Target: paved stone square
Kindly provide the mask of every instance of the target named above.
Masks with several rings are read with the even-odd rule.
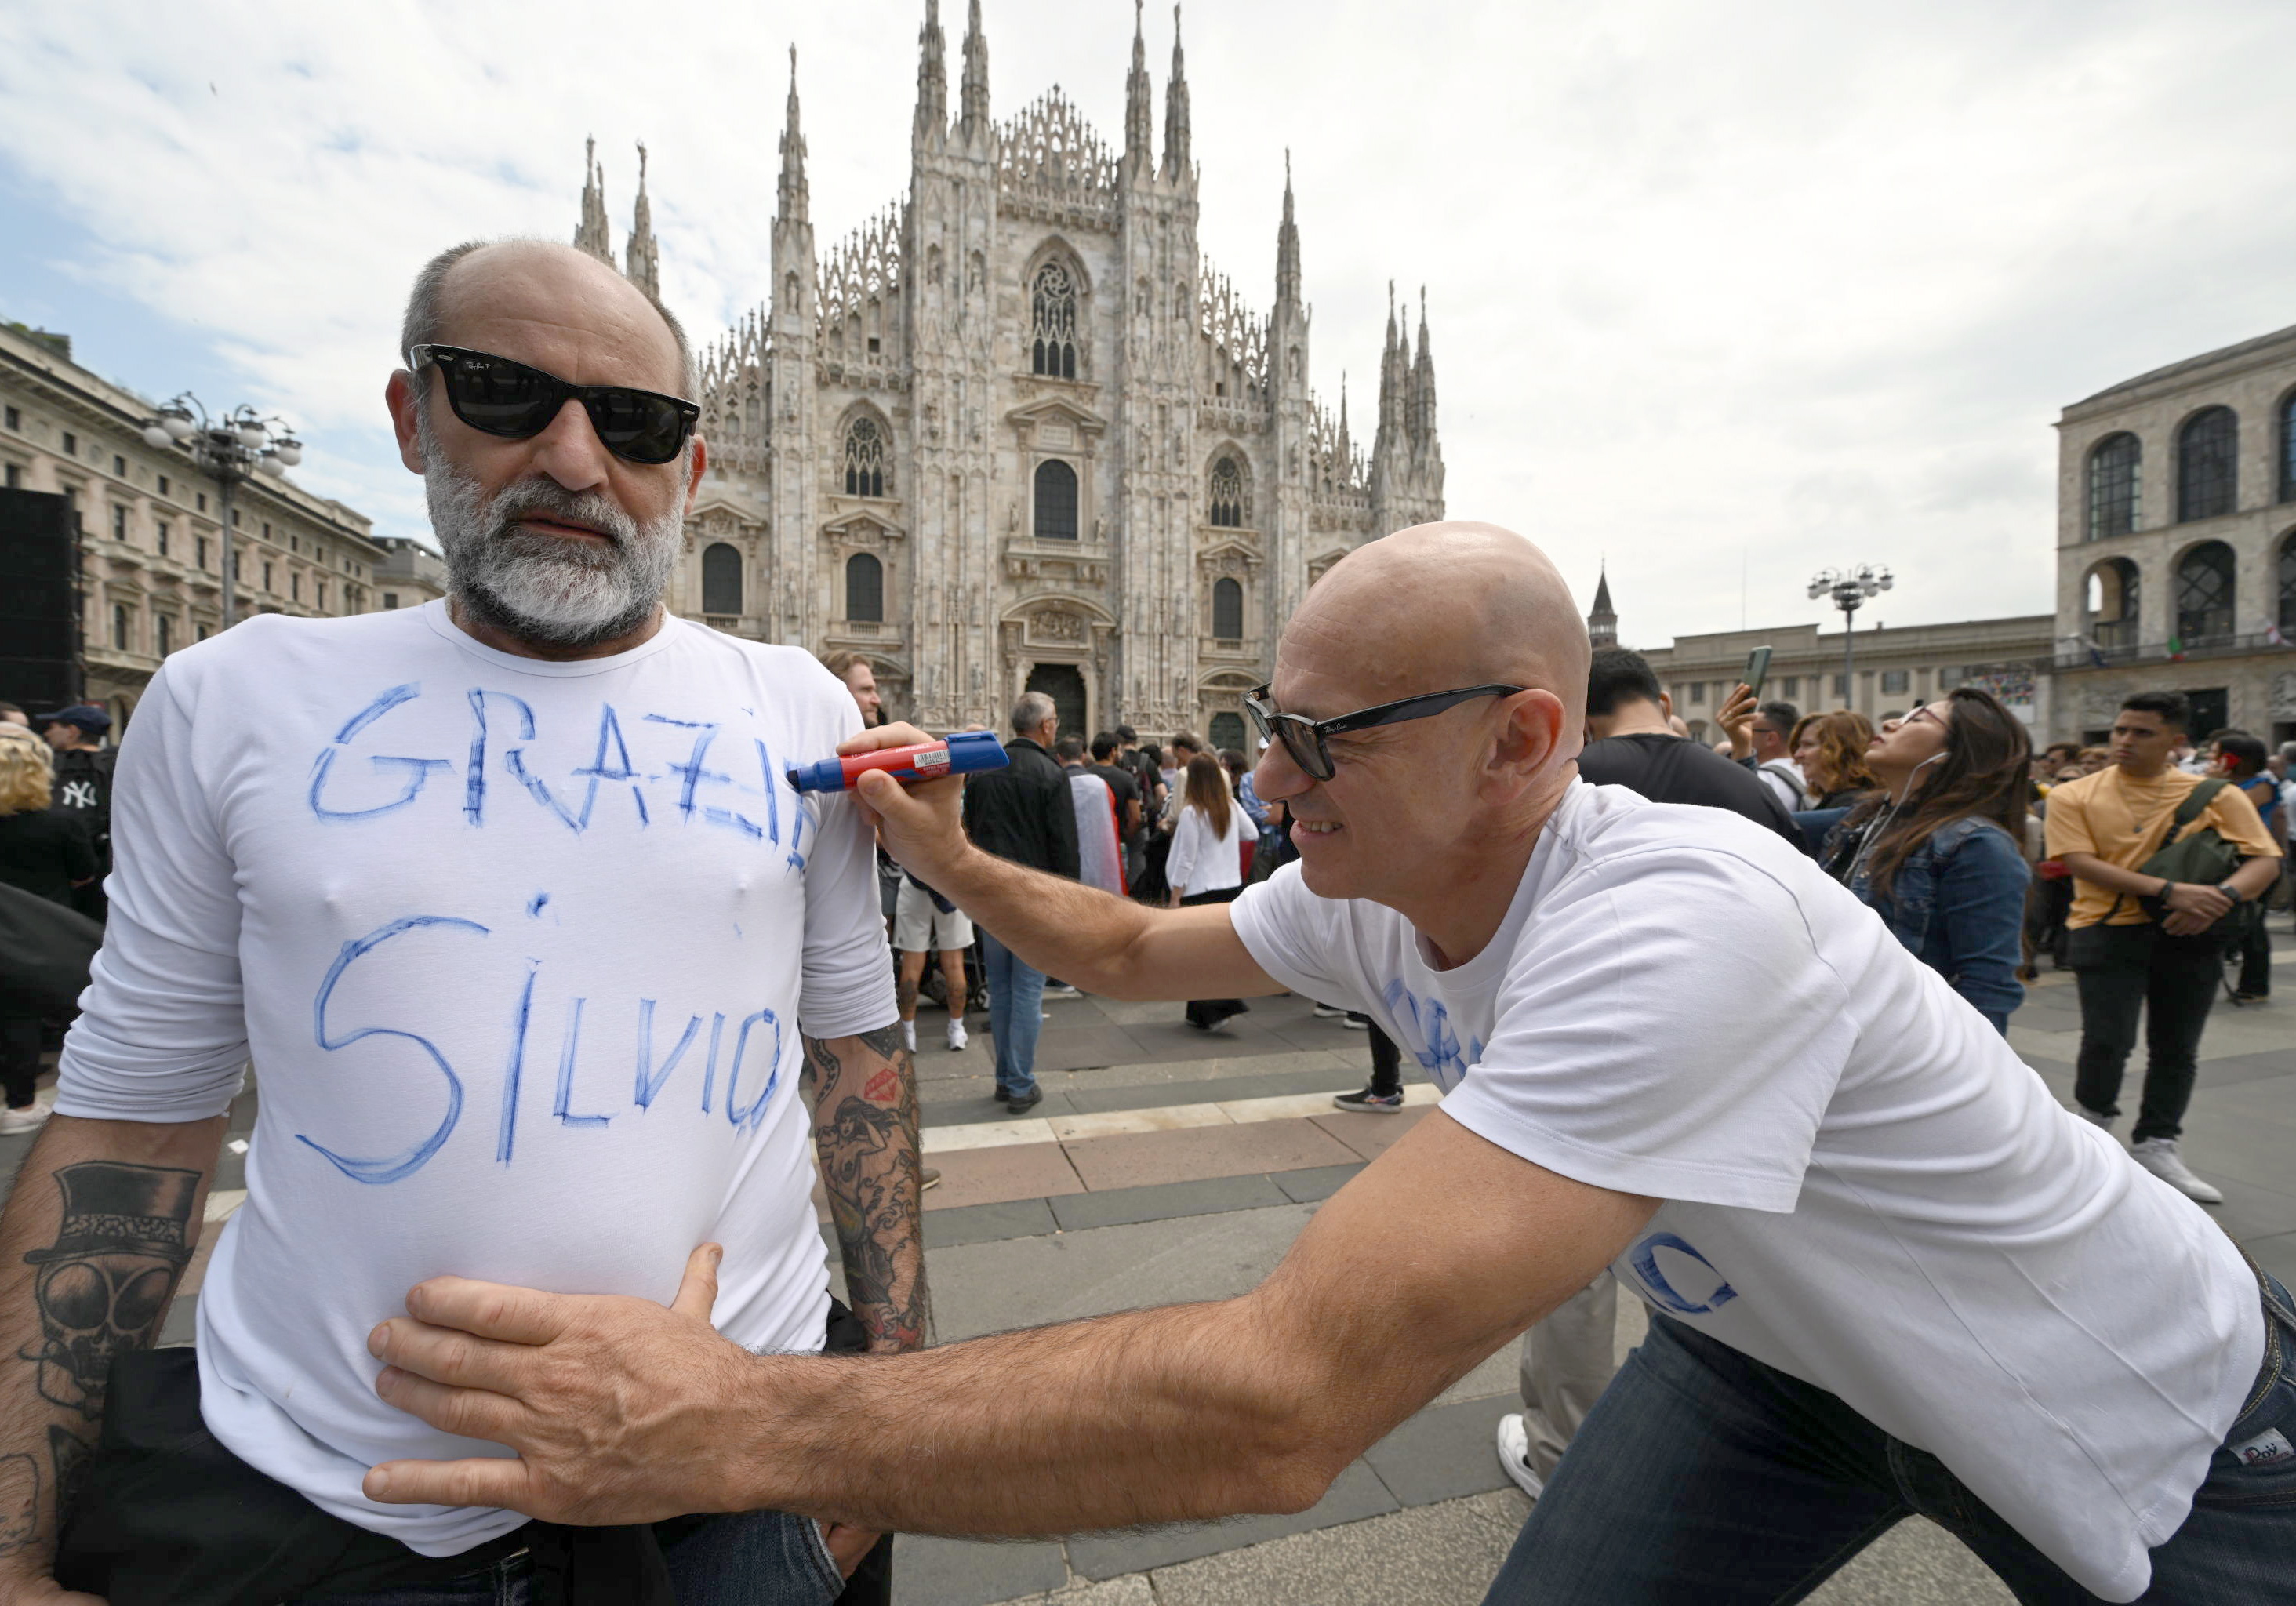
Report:
[[[918,1061],[928,1159],[945,1176],[926,1200],[928,1253],[941,1340],[1159,1303],[1225,1297],[1250,1289],[1275,1266],[1318,1206],[1433,1106],[1433,1088],[1414,1081],[1401,1116],[1350,1115],[1331,1108],[1331,1094],[1361,1086],[1369,1069],[1365,1038],[1295,998],[1261,1000],[1221,1033],[1193,1031],[1175,1005],[1081,998],[1049,999],[1037,1064],[1046,1100],[1019,1120],[993,1100],[992,1048],[979,1016],[967,1050],[944,1048],[945,1015],[921,1012]],[[1510,1343],[1350,1466],[1320,1504],[1305,1513],[1040,1543],[978,1544],[906,1536],[898,1543],[902,1606],[1247,1606],[1278,1599],[1315,1606],[1475,1606],[1529,1506],[1504,1478],[1490,1446],[1494,1422],[1514,1405],[1517,1345]],[[2296,1282],[2295,996],[2274,1004],[2212,1013],[2185,1145],[2187,1160],[2227,1195],[2212,1217],[2275,1274]],[[1894,1528],[1810,1598],[1820,1606],[1993,1606],[2012,1598],[1955,1539],[1918,1520]],[[2012,1043],[2062,1098],[2069,1098],[2079,1017],[2070,976],[2044,975],[2012,1022]],[[244,1149],[226,1148],[208,1213],[218,1222],[243,1198]],[[167,1342],[189,1342],[204,1253],[194,1260],[167,1325]],[[1618,1341],[1622,1357],[1644,1331],[1642,1307],[1623,1300]],[[254,1121],[252,1087],[234,1109],[229,1143],[243,1145]],[[12,1174],[29,1140],[0,1137],[0,1168]],[[2285,916],[2273,919],[2280,964],[2296,960]]]

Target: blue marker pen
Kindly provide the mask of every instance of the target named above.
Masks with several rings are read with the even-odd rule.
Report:
[[[786,773],[791,784],[800,791],[849,790],[862,773],[881,769],[903,783],[1004,767],[1009,760],[1000,741],[992,731],[955,733],[939,742],[875,751],[791,767]]]

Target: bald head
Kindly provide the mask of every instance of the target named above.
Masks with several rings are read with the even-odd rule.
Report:
[[[603,347],[646,369],[650,378],[616,380],[691,398],[698,389],[684,328],[668,310],[610,266],[570,245],[536,240],[511,240],[496,242],[466,242],[438,254],[420,272],[408,299],[402,324],[402,357],[417,344],[439,343],[502,353],[504,345],[524,348],[535,335],[575,336],[586,346]],[[570,372],[561,376],[579,382],[602,382]]]
[[[1564,704],[1569,728],[1575,730],[1583,717],[1590,656],[1589,639],[1567,586],[1546,556],[1527,539],[1495,525],[1472,521],[1447,521],[1413,527],[1365,545],[1340,561],[1316,583],[1284,631],[1278,661],[1298,656],[1348,662],[1350,682],[1360,680],[1361,706],[1462,686],[1496,683],[1548,690]],[[1349,710],[1316,709],[1324,717]]]

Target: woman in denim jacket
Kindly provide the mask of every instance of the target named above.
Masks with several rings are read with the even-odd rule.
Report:
[[[2005,1036],[2007,1016],[2024,1001],[2017,977],[2026,887],[2031,874],[2021,852],[2030,745],[2021,723],[1983,690],[1967,686],[1881,727],[1865,758],[1881,789],[1853,807],[1829,840],[1825,866],[1881,916],[1895,936]]]

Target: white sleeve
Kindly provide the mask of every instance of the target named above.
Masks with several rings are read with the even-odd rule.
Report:
[[[1200,810],[1184,807],[1178,816],[1167,861],[1166,874],[1168,886],[1185,895],[1188,879],[1194,868],[1201,846],[1202,817]]]
[[[817,812],[805,865],[806,906],[799,1015],[803,1034],[822,1041],[889,1027],[898,1018],[892,969],[877,877],[873,837],[850,792],[812,793],[803,806]],[[858,711],[849,706],[832,743],[859,733]]]
[[[1260,969],[1289,990],[1327,1004],[1364,1012],[1374,1006],[1357,983],[1345,979],[1363,974],[1361,963],[1353,958],[1351,911],[1346,903],[1320,897],[1305,887],[1301,865],[1296,860],[1283,866],[1265,881],[1246,888],[1228,906],[1234,929]]]
[[[248,1054],[239,952],[241,920],[234,867],[194,761],[204,742],[211,752],[226,744],[219,732],[198,733],[165,667],[152,679],[120,746],[113,787],[112,831],[114,868],[105,885],[110,905],[106,933],[60,1060],[56,1111],[70,1117],[171,1123],[204,1119],[226,1111],[239,1091]]]
[[[1645,1196],[1777,1212],[1792,1211],[1822,1118],[1857,1038],[1842,981],[1819,953],[1794,890],[1745,859],[1708,848],[1666,848],[1613,860],[1559,887],[1543,905],[1503,984],[1490,1044],[1468,1047],[1465,1080],[1444,1100],[1445,1113],[1496,1144],[1549,1169],[1594,1185]]]

